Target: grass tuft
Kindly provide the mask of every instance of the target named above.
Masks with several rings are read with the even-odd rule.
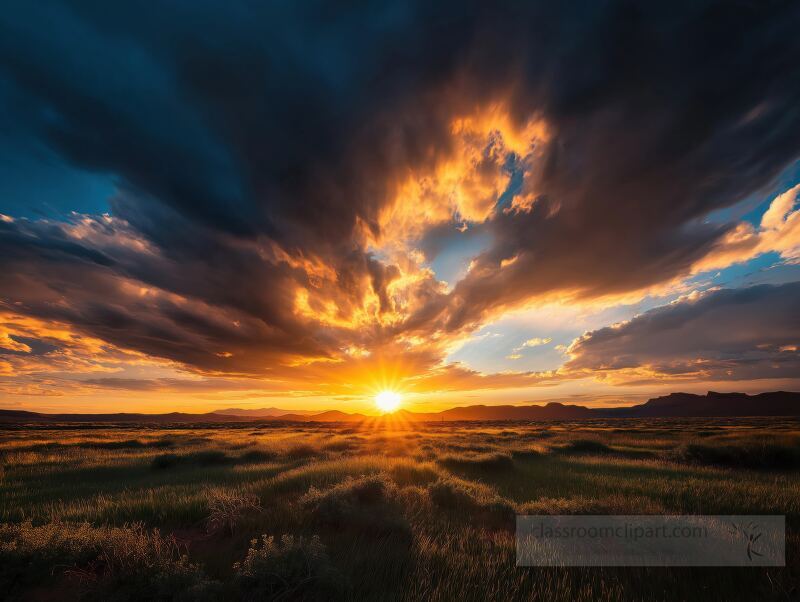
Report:
[[[448,455],[440,458],[436,461],[444,467],[450,470],[463,471],[495,472],[510,471],[514,470],[514,464],[510,455],[505,453],[488,453],[490,454],[468,455]]]
[[[201,467],[225,465],[233,463],[235,459],[224,452],[217,450],[204,450],[182,455],[170,453],[157,456],[151,461],[151,468],[158,470],[177,467]]]
[[[609,454],[614,451],[607,445],[599,441],[592,439],[577,439],[571,441],[559,449],[560,453],[575,454]]]
[[[692,463],[740,468],[770,470],[800,468],[800,446],[783,445],[769,442],[754,442],[739,444],[707,444],[689,443],[681,445],[671,455],[672,459]]]
[[[384,474],[353,478],[349,477],[339,484],[327,490],[320,490],[312,487],[301,499],[301,503],[309,512],[314,523],[328,528],[345,529],[362,534],[378,537],[394,536],[410,541],[411,535],[410,525],[403,515],[402,506],[398,503],[397,490],[393,482]]]
[[[262,535],[261,540],[253,539],[244,560],[233,565],[235,584],[239,590],[241,599],[250,600],[329,600],[344,590],[342,577],[332,564],[325,547],[317,535],[308,538],[283,535],[277,542],[273,536]]]
[[[433,463],[425,463],[409,462],[398,462],[389,469],[388,473],[391,479],[399,486],[423,486],[435,481],[441,476],[441,472]]]
[[[490,488],[484,485],[452,477],[447,477],[440,479],[428,487],[428,493],[433,504],[440,509],[453,513],[467,515],[473,520],[485,523],[489,526],[511,527],[516,513],[513,504],[498,495]]]
[[[246,463],[265,463],[274,460],[277,456],[277,454],[273,452],[261,450],[252,450],[240,455],[239,461]]]

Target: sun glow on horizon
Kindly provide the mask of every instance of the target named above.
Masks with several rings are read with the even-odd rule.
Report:
[[[375,396],[375,406],[384,413],[390,413],[396,411],[400,406],[403,397],[398,393],[390,390],[383,390]]]

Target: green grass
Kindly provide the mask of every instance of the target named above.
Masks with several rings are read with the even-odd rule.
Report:
[[[800,585],[800,422],[785,419],[703,420],[633,420],[522,424],[431,424],[408,430],[383,431],[326,425],[283,426],[243,424],[204,428],[96,425],[0,430],[0,586],[6,599],[134,599],[557,600],[797,599]],[[647,514],[652,513],[783,514],[787,516],[787,567],[774,569],[536,568],[515,566],[514,515],[519,514]]]

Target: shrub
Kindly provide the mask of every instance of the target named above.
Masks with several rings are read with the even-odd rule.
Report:
[[[227,535],[233,535],[240,520],[246,513],[261,511],[260,500],[256,495],[239,491],[229,491],[216,489],[209,492],[208,499],[209,516],[206,521],[207,530],[211,533],[223,533]]]
[[[325,548],[317,535],[308,539],[284,534],[278,542],[271,536],[263,535],[260,541],[253,539],[245,559],[233,565],[235,583],[242,597],[250,600],[273,599],[328,600],[342,591],[342,578],[332,565]]]
[[[42,575],[53,575],[56,568],[81,574],[89,588],[88,596],[99,599],[152,600],[202,600],[211,596],[218,584],[207,579],[200,566],[189,562],[186,556],[182,555],[174,538],[162,536],[158,530],[148,530],[141,524],[119,527],[96,528],[86,524],[50,523],[35,527],[29,522],[11,525],[7,524],[0,525],[0,584],[7,595],[12,584],[20,586],[41,582]]]
[[[103,600],[111,598],[135,600],[194,600],[213,599],[218,584],[211,582],[205,575],[200,565],[189,562],[188,557],[181,553],[178,545],[173,537],[163,537],[158,530],[148,531],[140,524],[130,527],[109,529],[103,541],[95,570],[100,569],[101,574],[96,587],[98,598]]]

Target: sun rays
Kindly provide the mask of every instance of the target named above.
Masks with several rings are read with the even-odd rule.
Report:
[[[397,392],[389,390],[383,390],[375,396],[375,406],[384,413],[391,413],[399,409],[402,401],[402,396]]]

